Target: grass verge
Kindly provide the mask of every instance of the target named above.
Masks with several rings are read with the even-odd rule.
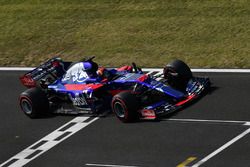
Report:
[[[75,61],[79,60],[88,55],[96,55],[96,61],[105,66],[119,66],[124,64],[128,64],[134,61],[142,67],[160,67],[165,65],[169,61],[176,58],[184,60],[193,68],[250,68],[250,0],[156,0],[154,1],[148,0],[40,0],[0,0],[0,66],[35,66],[47,59],[56,55],[68,60]]]

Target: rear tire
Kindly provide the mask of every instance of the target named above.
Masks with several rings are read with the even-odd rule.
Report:
[[[45,92],[38,88],[31,88],[27,90],[20,94],[19,101],[21,109],[24,113],[26,115],[31,118],[39,118],[44,116],[49,113],[49,102]]]
[[[166,66],[163,71],[164,75],[164,78],[168,80],[169,85],[182,91],[185,91],[188,81],[193,77],[190,69],[187,64],[180,60],[175,60],[166,65]]]
[[[130,92],[121,92],[113,97],[112,102],[112,110],[115,114],[117,118],[121,120],[123,122],[131,122],[136,121],[139,117],[139,113],[137,112],[139,108],[139,102],[136,96]]]

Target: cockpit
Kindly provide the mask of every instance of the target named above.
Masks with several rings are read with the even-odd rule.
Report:
[[[80,62],[73,65],[68,69],[66,73],[63,77],[62,79],[62,83],[66,83],[77,84],[79,83],[96,82],[98,81],[98,77],[95,71],[90,68],[92,68],[90,63],[88,62]]]

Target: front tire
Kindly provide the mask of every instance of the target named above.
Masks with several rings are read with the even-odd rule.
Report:
[[[188,81],[193,77],[190,69],[187,64],[180,60],[175,60],[166,65],[166,66],[163,71],[164,77],[164,78],[168,80],[169,85],[174,87],[182,91],[185,91]]]
[[[45,92],[38,88],[31,88],[27,90],[20,94],[19,101],[20,107],[24,114],[31,118],[39,118],[49,113],[49,102]]]
[[[138,100],[136,96],[130,92],[121,92],[113,97],[112,102],[112,110],[115,114],[117,118],[123,122],[132,122],[138,119],[139,117],[139,113],[137,112],[139,108],[139,104]]]

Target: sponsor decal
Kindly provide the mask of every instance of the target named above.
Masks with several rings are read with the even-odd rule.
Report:
[[[155,119],[156,117],[154,110],[144,109],[140,111],[143,117],[143,119]]]
[[[75,95],[69,94],[69,97],[73,103],[73,105],[78,106],[88,105],[88,104],[84,95],[84,94],[77,93],[73,94]]]

